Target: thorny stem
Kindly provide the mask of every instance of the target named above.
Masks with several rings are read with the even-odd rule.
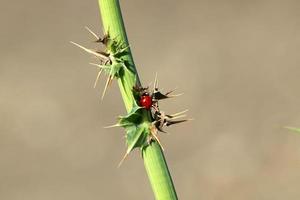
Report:
[[[146,170],[155,196],[157,200],[177,200],[177,197],[174,185],[167,166],[163,152],[159,144],[155,140],[149,145],[142,149],[142,153]],[[104,29],[105,33],[108,32],[111,38],[117,38],[121,40],[124,44],[128,45],[128,42],[124,25],[121,12],[120,5],[118,0],[98,0]],[[124,72],[124,75],[118,79],[118,83],[127,112],[131,111],[133,104],[135,100],[133,95],[132,88],[136,85],[141,86],[137,71],[136,70],[132,55],[129,48],[129,53],[123,57],[128,63],[130,68],[133,73],[128,72]],[[149,116],[144,118],[145,122],[151,123]]]
[[[102,20],[103,26],[105,33],[109,33],[110,37],[120,39],[124,45],[129,46],[128,41],[125,28],[123,21],[121,12],[119,2],[118,0],[99,0],[99,4]],[[125,73],[124,76],[119,79],[118,80],[119,87],[124,101],[127,112],[131,111],[134,99],[132,92],[132,88],[136,85],[141,86],[141,84],[135,66],[131,52],[129,47],[129,53],[122,57],[127,61],[129,66],[134,73]]]

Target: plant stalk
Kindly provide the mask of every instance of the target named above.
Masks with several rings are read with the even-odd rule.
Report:
[[[158,200],[177,200],[177,197],[174,185],[162,150],[159,144],[155,140],[147,146],[142,149],[142,153],[146,170],[154,193],[155,198]],[[110,38],[117,38],[121,40],[124,44],[128,45],[128,42],[124,24],[122,17],[119,0],[98,0],[102,19],[102,23],[104,28],[105,33],[109,33]],[[124,72],[124,75],[118,79],[118,83],[126,109],[128,113],[132,110],[133,103],[135,100],[133,94],[132,88],[136,85],[141,86],[140,82],[130,49],[129,48],[129,53],[124,56],[124,58],[128,63],[130,68],[133,73]],[[151,124],[151,118],[146,116],[146,120]]]

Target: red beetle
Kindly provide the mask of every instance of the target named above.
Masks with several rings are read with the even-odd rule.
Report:
[[[152,101],[152,97],[147,93],[144,93],[141,97],[139,102],[141,107],[143,107],[148,110],[149,109],[150,109],[153,103]]]

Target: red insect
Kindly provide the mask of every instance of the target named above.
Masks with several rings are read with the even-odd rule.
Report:
[[[168,91],[170,92],[163,93],[158,90],[158,82],[156,76],[155,78],[153,91],[149,91],[149,87],[135,86],[133,88],[134,94],[137,101],[140,107],[142,107],[151,113],[151,116],[153,121],[152,122],[155,128],[159,131],[164,132],[163,127],[184,122],[190,120],[188,119],[184,119],[180,120],[179,118],[185,117],[185,112],[187,112],[187,110],[177,113],[171,115],[167,114],[166,114],[162,111],[160,111],[159,106],[158,104],[160,100],[167,99],[171,97],[175,97],[181,95],[172,95],[170,94],[174,91]],[[153,133],[154,136],[157,133]]]
[[[145,93],[140,97],[140,101],[139,102],[141,107],[143,107],[148,110],[150,109],[153,103],[152,98],[149,94],[150,93]]]

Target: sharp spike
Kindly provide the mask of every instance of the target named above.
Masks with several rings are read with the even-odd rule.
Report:
[[[96,56],[97,57],[99,57],[103,59],[107,60],[107,57],[90,49],[84,47],[74,42],[70,41],[70,43],[71,43],[87,52],[88,53],[89,53]]]
[[[172,121],[168,121],[166,122],[166,126],[170,126],[171,125],[185,122],[193,120],[194,119],[187,119],[183,120]]]
[[[90,29],[86,26],[85,25],[85,29],[94,36],[97,40],[98,42],[101,38]]]
[[[166,133],[168,132],[165,131],[160,127],[156,128],[161,132]]]
[[[104,69],[104,65],[99,64],[95,63],[88,63],[91,65],[96,66],[102,69],[103,67]]]
[[[172,97],[176,97],[181,96],[185,93],[178,93],[180,94],[169,95],[167,96],[171,98]]]
[[[110,69],[110,66],[108,65],[104,65],[93,63],[88,63],[90,64],[98,67],[102,69]]]
[[[158,143],[164,152],[164,148],[156,134],[153,134],[153,136]]]
[[[118,165],[118,169],[120,167],[129,154],[129,152],[126,152],[122,159],[121,160]]]
[[[158,131],[158,130],[155,126],[155,124],[152,124],[151,127],[150,131],[151,133],[150,140],[151,142],[151,137],[153,137],[158,143],[164,152],[164,149],[157,135]]]
[[[170,92],[165,93],[165,95],[168,95],[172,93],[176,90],[177,90],[177,87],[173,88],[175,89],[168,91]]]
[[[170,118],[173,120],[186,117],[186,115],[177,115],[179,116],[171,117]],[[166,116],[168,117],[170,116]]]
[[[105,94],[109,84],[111,77],[111,75],[109,75],[106,82],[103,93],[102,94],[101,100],[102,99],[103,100]]]
[[[96,88],[96,86],[99,80],[99,78],[103,70],[103,68],[101,68],[97,75],[96,79],[94,83],[94,88]]]
[[[121,127],[121,125],[119,124],[115,124],[110,126],[106,126],[103,128],[110,128]]]
[[[187,108],[186,110],[176,113],[169,115],[167,116],[171,118],[172,118],[183,114],[187,112],[188,110]]]
[[[108,86],[110,86],[113,80],[113,78],[111,78],[108,84]],[[111,77],[112,77],[112,76],[111,75]]]
[[[158,89],[158,84],[157,75],[157,71],[155,75],[154,86],[154,91]]]

